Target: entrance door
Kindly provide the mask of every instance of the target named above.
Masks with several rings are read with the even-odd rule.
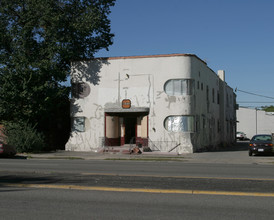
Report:
[[[136,128],[137,118],[135,117],[125,117],[124,120],[125,120],[124,125],[125,123],[125,144],[130,144],[131,139],[133,140],[133,144],[136,143]]]

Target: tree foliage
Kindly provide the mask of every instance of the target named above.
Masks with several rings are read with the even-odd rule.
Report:
[[[261,109],[267,112],[274,112],[274,106],[270,105],[272,106],[265,106],[261,107]]]
[[[44,142],[44,138],[42,134],[37,132],[37,130],[33,126],[28,123],[24,122],[5,122],[4,125],[3,133],[5,138],[5,141],[7,144],[15,147],[17,152],[21,153],[22,152],[37,152],[41,151],[44,147],[45,143]]]
[[[27,121],[33,124],[37,124],[37,129],[44,132],[49,141],[54,136],[53,132],[58,132],[62,131],[62,126],[69,124],[68,120],[69,114],[69,88],[63,84],[70,72],[70,63],[75,60],[89,59],[93,57],[93,54],[103,48],[107,49],[112,43],[113,35],[110,31],[110,21],[108,17],[110,13],[110,7],[114,5],[114,0],[0,0],[0,121]]]

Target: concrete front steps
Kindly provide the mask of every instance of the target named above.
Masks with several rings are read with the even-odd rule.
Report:
[[[130,154],[130,146],[105,146],[101,152],[104,153],[115,153],[126,154]]]
[[[134,145],[131,145],[127,144],[129,145],[117,146],[107,146],[103,147],[100,151],[100,153],[105,153],[122,154],[136,154],[153,155],[178,155],[178,153],[174,152],[166,152],[156,151],[148,152],[144,152],[142,148],[138,148],[138,147]]]

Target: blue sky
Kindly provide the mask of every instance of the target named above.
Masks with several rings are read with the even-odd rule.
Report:
[[[103,50],[95,54],[95,57],[103,57],[145,55],[181,53],[188,53],[195,54],[202,59],[206,61],[209,67],[216,72],[220,69],[226,70],[226,81],[233,89],[238,88],[236,93],[237,97],[237,101],[241,106],[252,107],[268,105],[274,105],[274,0],[117,0],[116,5],[112,8],[112,12],[110,16],[112,31],[115,35],[113,45],[109,47],[109,51]],[[260,95],[260,96],[251,95],[243,92],[248,92]],[[261,97],[266,96],[271,98]]]

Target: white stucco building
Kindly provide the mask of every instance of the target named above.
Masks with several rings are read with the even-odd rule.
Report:
[[[71,137],[66,145],[66,151],[96,151],[103,146],[121,146],[132,143],[141,146],[145,146],[165,152],[191,153],[223,144],[229,144],[235,141],[236,125],[236,97],[234,91],[225,83],[225,73],[222,69],[217,74],[208,67],[206,63],[195,55],[189,54],[170,54],[166,55],[101,58],[73,63],[71,75],[72,87],[72,101],[71,105],[72,127]]]
[[[237,111],[237,122],[238,120],[237,127],[237,131],[241,131],[245,133],[249,139],[253,136],[257,134],[274,134],[274,113],[272,112],[266,112],[262,110],[240,107]]]

